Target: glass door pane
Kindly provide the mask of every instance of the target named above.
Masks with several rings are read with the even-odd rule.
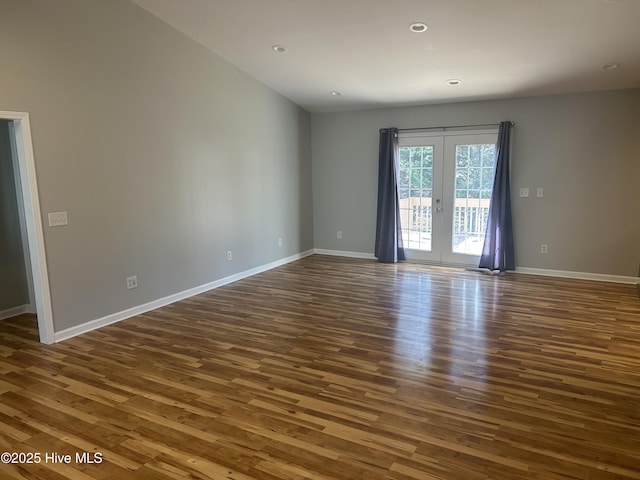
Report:
[[[407,259],[419,261],[439,262],[442,238],[442,212],[441,204],[443,140],[442,136],[405,136],[400,137],[399,160],[399,183],[400,211],[403,242]]]
[[[476,265],[482,252],[494,177],[495,161],[495,135],[463,135],[449,137],[446,142],[447,167],[445,166],[445,190],[451,222],[447,236],[447,248],[443,255],[443,260],[450,263]]]
[[[480,256],[482,252],[494,176],[494,166],[495,144],[473,144],[469,145],[456,145],[455,154],[455,189],[453,247],[453,252],[471,255]]]
[[[433,172],[434,146],[421,146],[401,147],[399,153],[400,176],[399,181],[400,212],[401,218],[403,243],[405,248],[428,251],[432,251],[433,215],[432,207],[433,189]]]

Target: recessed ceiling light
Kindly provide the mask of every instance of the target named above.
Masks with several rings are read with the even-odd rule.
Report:
[[[342,95],[342,93],[338,91],[334,91],[336,90],[332,91],[329,91],[330,95],[334,96],[338,96]]]
[[[286,47],[282,45],[273,45],[272,48],[275,52],[280,53],[284,53],[288,51],[287,47]]]
[[[416,23],[412,23],[409,27],[410,31],[416,33],[422,33],[427,31],[428,27],[425,23],[421,22],[414,22]]]
[[[602,66],[602,69],[607,70],[614,70],[620,67],[620,64],[616,63],[609,63]]]
[[[460,84],[462,82],[458,79],[450,79],[449,81],[448,79],[446,83],[451,86],[456,86]]]

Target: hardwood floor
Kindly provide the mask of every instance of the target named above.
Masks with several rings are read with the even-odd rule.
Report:
[[[40,464],[0,465],[1,479],[320,479],[474,480],[479,479],[640,479],[640,303],[634,286],[519,275],[496,276],[409,264],[396,265],[316,255],[137,317],[51,346],[39,345],[34,317],[25,316],[0,323],[0,452],[41,453]],[[53,463],[52,453],[72,456],[69,463]]]

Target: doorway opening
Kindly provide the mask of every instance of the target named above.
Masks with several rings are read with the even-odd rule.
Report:
[[[399,139],[399,176],[398,187],[403,243],[408,260],[446,265],[467,266],[477,266],[482,252],[495,171],[495,153],[497,130],[473,131],[464,130],[448,132],[425,132],[401,133]]]
[[[44,240],[39,201],[30,125],[28,113],[20,112],[0,111],[0,120],[8,120],[9,135],[15,172],[17,202],[24,215],[23,219],[28,257],[26,263],[27,273],[30,278],[30,303],[35,306],[38,324],[39,336],[42,343],[50,344],[55,342],[54,333],[53,318],[44,244]]]

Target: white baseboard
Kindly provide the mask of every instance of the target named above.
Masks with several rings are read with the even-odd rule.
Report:
[[[631,284],[640,284],[640,277],[623,276],[582,272],[555,270],[520,267],[516,267],[516,273],[576,279]],[[366,253],[318,249],[313,250],[317,254],[366,259],[376,259],[375,255]],[[449,265],[453,267],[464,268],[462,265]]]
[[[23,305],[15,307],[1,311],[0,312],[0,320],[2,320],[20,315],[30,313],[35,313],[34,309],[29,305]]]
[[[141,314],[214,289],[286,264],[300,259],[313,254],[315,250],[309,250],[304,252],[235,274],[200,286],[196,287],[138,306],[78,325],[55,333],[54,336],[54,341],[59,342],[76,336]]]
[[[608,282],[631,284],[636,284],[640,283],[640,278],[638,277],[623,276],[582,272],[541,269],[522,267],[516,267],[516,273],[556,277],[597,281]]]
[[[359,252],[353,252],[332,250],[322,249],[314,249],[315,254],[345,257],[376,260],[376,258],[374,254],[363,253]]]

